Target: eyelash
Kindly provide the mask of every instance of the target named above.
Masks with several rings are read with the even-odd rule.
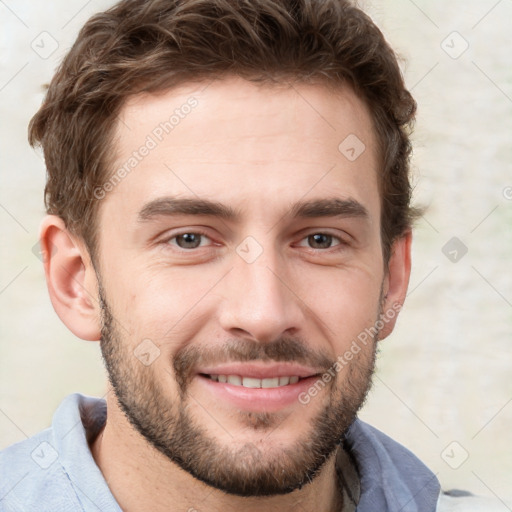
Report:
[[[315,235],[322,235],[333,238],[331,240],[338,242],[329,247],[320,249],[306,246],[298,245],[301,247],[306,247],[308,250],[325,252],[340,246],[346,246],[349,244],[340,237],[324,231],[315,231],[304,236],[299,240],[302,242]],[[196,229],[197,230],[184,231],[176,234],[164,240],[164,243],[172,245],[182,252],[190,252],[196,249],[203,248],[206,247],[201,245],[193,248],[183,248],[178,246],[177,243],[171,243],[180,236],[187,235],[198,235],[211,241],[213,241],[210,236],[204,232]]]
[[[198,235],[204,238],[208,238],[210,240],[212,239],[205,233],[199,230],[194,230],[196,231],[185,231],[176,234],[171,237],[166,239],[165,242],[169,244],[180,236],[187,235],[187,234],[192,235]],[[180,247],[175,244],[171,244],[176,246],[179,250],[186,251],[191,250],[196,248],[189,249],[185,249]]]

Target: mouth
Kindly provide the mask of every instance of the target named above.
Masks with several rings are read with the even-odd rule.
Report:
[[[234,386],[241,386],[247,388],[254,388],[252,389],[262,388],[266,389],[273,388],[278,388],[295,384],[304,379],[296,375],[275,377],[259,378],[237,375],[213,374],[199,374],[216,382],[232,384]]]
[[[284,363],[267,365],[256,363],[244,363],[242,364],[228,364],[215,367],[203,368],[196,374],[196,381],[204,392],[210,396],[211,401],[219,406],[234,407],[240,410],[259,412],[277,412],[291,406],[302,406],[297,397],[321,378],[323,371],[317,368],[307,367],[291,363]]]

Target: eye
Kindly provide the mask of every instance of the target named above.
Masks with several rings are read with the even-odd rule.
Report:
[[[175,245],[182,249],[193,249],[197,248],[201,246],[208,245],[207,241],[211,242],[210,238],[205,235],[201,233],[191,232],[187,232],[176,235],[169,239],[168,243]]]
[[[304,238],[299,245],[304,246],[305,241],[309,247],[313,249],[328,249],[334,246],[340,245],[342,242],[340,238],[326,233],[314,233]]]

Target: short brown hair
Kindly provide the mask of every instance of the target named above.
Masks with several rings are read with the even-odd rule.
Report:
[[[120,110],[128,97],[141,92],[154,92],[192,81],[235,75],[255,82],[323,82],[334,85],[349,84],[366,103],[372,114],[380,151],[381,173],[378,179],[382,201],[381,232],[384,260],[388,261],[392,242],[408,230],[417,212],[410,204],[409,158],[411,150],[409,135],[416,107],[414,100],[405,87],[395,55],[380,31],[367,15],[347,0],[123,0],[107,11],[93,16],[85,25],[51,82],[43,104],[30,123],[29,140],[32,145],[38,143],[43,147],[48,175],[45,191],[45,202],[48,213],[59,215],[71,231],[84,239],[91,253],[95,253],[98,201],[93,191],[105,182],[113,171],[111,161],[113,137]]]

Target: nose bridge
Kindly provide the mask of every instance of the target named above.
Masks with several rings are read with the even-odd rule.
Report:
[[[279,274],[279,269],[274,258],[268,258],[249,264],[241,263],[239,277],[244,284],[245,293],[250,302],[252,302],[254,311],[259,309],[263,312],[265,309],[269,309],[271,304],[275,307],[274,312],[283,308],[287,299],[283,283],[283,278]]]
[[[221,321],[225,330],[238,332],[243,331],[245,335],[261,341],[270,341],[281,336],[287,331],[289,336],[299,328],[302,313],[296,297],[288,288],[286,284],[286,267],[275,247],[267,243],[266,247],[260,246],[259,255],[255,258],[249,258],[238,248],[233,260],[234,267],[228,281]],[[247,250],[247,246],[242,243],[241,248]],[[255,247],[249,247],[249,251],[254,251]]]

